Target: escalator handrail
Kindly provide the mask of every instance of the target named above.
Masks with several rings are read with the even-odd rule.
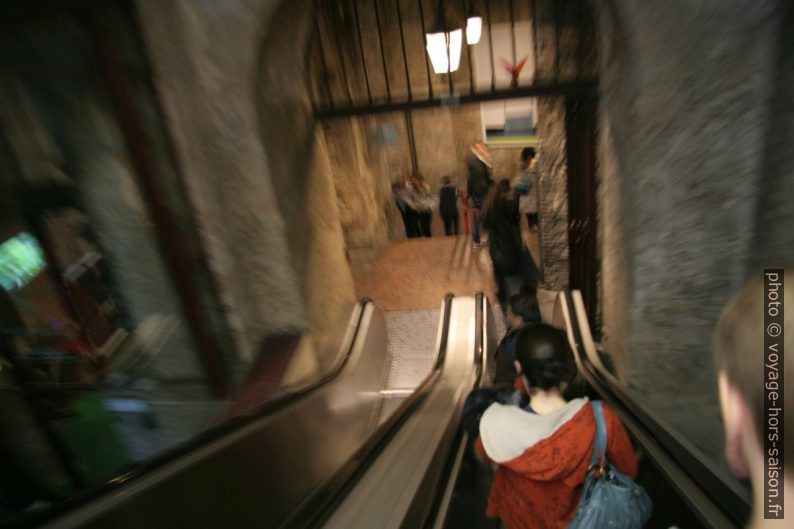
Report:
[[[280,529],[300,529],[319,526],[328,518],[388,444],[392,438],[421,402],[432,390],[441,375],[446,358],[449,328],[453,295],[448,293],[444,299],[442,313],[442,324],[436,361],[431,371],[412,394],[384,421],[340,468],[286,520],[280,525]]]
[[[33,527],[47,523],[94,500],[118,491],[120,487],[138,479],[200,448],[246,427],[301,400],[311,393],[335,380],[343,371],[352,354],[365,312],[365,307],[373,301],[363,297],[355,306],[349,322],[355,321],[355,325],[348,325],[345,335],[346,340],[339,347],[345,353],[339,356],[335,365],[322,377],[304,386],[295,388],[277,396],[257,408],[254,412],[232,418],[220,424],[194,436],[185,442],[159,453],[128,470],[109,477],[106,481],[87,488],[40,511],[22,515],[8,520],[8,527]]]
[[[677,437],[665,423],[652,412],[632,398],[612,374],[606,371],[600,359],[592,359],[594,353],[585,345],[585,335],[589,337],[589,323],[578,306],[582,303],[580,295],[576,302],[575,295],[566,290],[564,296],[576,347],[574,352],[580,372],[590,385],[596,389],[620,416],[624,423],[655,461],[661,471],[669,476],[675,474],[678,479],[671,479],[672,484],[703,522],[714,527],[742,527],[749,516],[750,506],[746,496],[720,478],[713,468],[698,457],[699,450]]]
[[[461,450],[465,450],[468,443],[468,434],[459,425],[460,419],[454,428],[455,437],[451,445],[451,449],[447,455],[442,476],[445,486],[435,488],[430,509],[424,521],[422,528],[427,529],[436,526],[441,510],[449,496],[446,491],[455,485],[459,468],[456,460],[462,457]],[[474,356],[475,368],[475,378],[472,390],[479,387],[483,379],[482,375],[484,370],[484,359],[485,321],[484,316],[487,299],[482,292],[475,292],[475,352]]]
[[[704,490],[712,492],[716,502],[723,506],[725,511],[733,513],[732,517],[740,525],[750,517],[751,499],[747,491],[734,486],[734,481],[716,467],[698,448],[681,436],[676,431],[654,412],[640,405],[628,395],[620,382],[606,370],[594,350],[585,346],[583,350],[589,361],[595,368],[595,374],[617,393],[639,419],[651,432],[654,438],[660,442],[680,464]],[[578,291],[572,292],[573,306],[579,322],[583,321],[584,307],[581,295]],[[588,327],[580,324],[580,328],[592,342]]]

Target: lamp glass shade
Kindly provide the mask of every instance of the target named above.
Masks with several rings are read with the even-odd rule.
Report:
[[[466,35],[467,39],[467,44],[472,45],[478,43],[480,39],[482,30],[482,18],[478,16],[472,16],[467,19]]]
[[[435,73],[440,74],[456,71],[459,67],[462,43],[462,29],[458,28],[449,32],[444,32],[430,33],[426,34],[427,44],[427,51],[431,61]]]

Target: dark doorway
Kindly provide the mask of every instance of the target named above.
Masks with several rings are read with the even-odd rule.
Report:
[[[597,224],[595,168],[596,158],[596,111],[597,99],[591,98],[567,97],[566,102],[566,124],[568,183],[568,224],[570,271],[569,283],[571,289],[577,289],[581,291],[587,311],[590,325],[597,340],[600,333],[600,326],[597,317],[598,298],[597,279],[598,270],[597,245]]]

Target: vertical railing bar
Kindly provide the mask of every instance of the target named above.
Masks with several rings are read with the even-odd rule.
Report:
[[[587,7],[583,1],[579,5],[577,27],[578,27],[577,36],[577,66],[576,81],[580,80],[583,76],[584,68],[584,41],[583,37],[585,28],[585,23],[587,12]]]
[[[389,81],[384,49],[382,31],[379,13],[378,0],[373,0],[377,26],[383,70],[386,87],[387,94],[387,98],[388,102],[392,101]]]
[[[469,71],[470,81],[470,94],[474,94],[473,66],[472,59],[472,53],[473,45],[467,47],[467,54]]]
[[[428,80],[429,98],[431,101],[433,98],[433,93],[432,78],[430,74],[429,61],[426,49],[427,43],[426,36],[426,32],[423,9],[422,0],[417,0],[418,2],[420,16],[422,39],[423,44],[425,49],[423,54],[425,61],[427,77]]]
[[[537,19],[536,0],[531,0],[532,33],[533,66],[534,69],[533,74],[533,84],[537,82],[538,61],[537,44]]]
[[[559,83],[560,73],[560,25],[559,2],[555,2],[553,8],[554,13],[555,35],[555,81]]]
[[[515,27],[514,9],[513,0],[509,0],[509,11],[511,31],[512,60],[512,63],[514,67],[517,65],[516,42],[515,35]]]
[[[368,77],[368,70],[363,49],[363,42],[361,34],[360,21],[357,5],[357,0],[350,0],[353,6],[358,40],[363,70],[367,92],[367,94],[369,105],[372,105],[373,102],[370,85]]]
[[[452,77],[451,64],[451,54],[450,50],[451,38],[447,38],[446,42],[448,65],[447,71],[448,81],[448,87],[449,91],[448,94],[450,98],[453,96],[454,90],[454,86]],[[446,20],[445,12],[445,8],[443,0],[439,0],[439,8],[441,11],[443,20]],[[445,31],[449,28],[448,24],[444,29]],[[451,37],[451,33],[447,33],[450,37]],[[461,44],[462,47],[462,41]]]
[[[486,0],[486,11],[488,31],[489,48],[489,52],[491,72],[491,92],[495,92],[495,77],[494,58],[493,54],[492,33],[491,17],[490,0]]]
[[[409,148],[411,157],[413,174],[418,174],[418,163],[416,151],[415,138],[413,130],[411,109],[405,111],[406,126],[409,144]]]
[[[335,108],[334,100],[330,86],[330,78],[324,50],[321,28],[317,15],[315,15],[314,20],[317,33],[322,65],[329,105],[331,109]]]
[[[331,12],[331,7],[325,11],[330,14],[330,19],[336,43],[337,53],[344,81],[344,87],[347,93],[349,104],[352,108],[353,104],[352,94],[350,88],[349,80],[342,50],[342,43],[340,39],[340,34],[335,13]],[[332,3],[329,2],[330,7]]]
[[[406,81],[407,88],[408,92],[408,101],[412,101],[412,91],[407,58],[404,35],[403,25],[400,6],[400,0],[395,0],[397,12],[400,35],[403,56],[405,69]]]

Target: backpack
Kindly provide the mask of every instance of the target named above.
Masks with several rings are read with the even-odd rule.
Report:
[[[652,513],[652,502],[646,491],[627,476],[615,469],[606,459],[607,431],[601,401],[591,401],[597,424],[595,444],[587,477],[583,486],[582,495],[577,511],[567,529],[642,529]]]

